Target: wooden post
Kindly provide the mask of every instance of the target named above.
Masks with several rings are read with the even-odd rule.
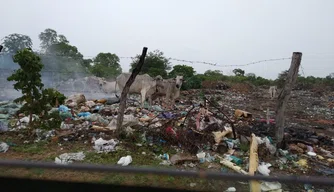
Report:
[[[127,95],[129,91],[130,87],[141,70],[142,67],[144,63],[148,48],[144,47],[139,61],[136,67],[134,68],[132,73],[125,85],[125,86],[122,91],[121,95],[119,108],[117,118],[117,132],[120,133],[123,131],[122,128],[124,112],[125,111]]]
[[[270,113],[269,108],[267,108],[266,115],[266,122],[268,126],[270,123]]]
[[[298,75],[299,68],[301,63],[302,53],[300,52],[293,52],[292,60],[291,63],[289,71],[283,88],[278,97],[278,101],[276,111],[276,133],[277,147],[280,148],[283,146],[284,127],[285,119],[284,113],[287,105],[288,100],[289,100],[292,89],[297,79]]]

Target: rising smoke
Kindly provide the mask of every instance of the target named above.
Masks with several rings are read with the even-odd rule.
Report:
[[[106,93],[100,88],[99,84],[86,68],[82,66],[79,60],[75,60],[67,57],[59,56],[55,55],[39,54],[44,65],[41,74],[43,83],[45,88],[54,88],[62,93],[67,96],[77,93],[83,93],[87,98],[96,99],[109,97],[112,95]],[[19,68],[18,64],[13,62],[12,54],[0,52],[0,101],[7,100],[12,100],[21,96],[20,92],[15,90],[13,87],[14,82],[7,81],[7,77],[9,77],[15,70]]]

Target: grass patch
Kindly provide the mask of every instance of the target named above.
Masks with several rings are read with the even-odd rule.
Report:
[[[47,143],[45,142],[39,142],[37,143],[27,144],[23,144],[12,146],[11,149],[16,152],[19,152],[33,154],[43,154],[48,149],[47,147]]]
[[[154,158],[154,154],[149,154],[143,155],[142,152],[133,152],[125,150],[117,150],[117,151],[109,153],[101,153],[91,152],[85,153],[86,157],[84,160],[84,162],[96,164],[116,164],[121,157],[129,155],[132,157],[132,161],[131,165],[158,165],[162,161],[161,160]]]
[[[33,168],[35,169],[31,169],[31,172],[35,175],[39,176],[44,174],[45,172],[45,170],[40,168]]]

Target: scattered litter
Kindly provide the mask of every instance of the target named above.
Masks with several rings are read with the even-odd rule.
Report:
[[[116,146],[118,142],[113,139],[106,141],[108,140],[102,140],[104,139],[101,138],[97,139],[94,143],[94,144],[93,148],[99,153],[103,153],[103,152],[107,153],[110,152],[115,151],[115,146]]]
[[[0,144],[0,152],[3,152],[4,153],[8,151],[9,147],[10,146],[6,143],[2,142]]]
[[[164,160],[169,160],[169,155],[165,153],[166,154],[160,155],[159,154],[159,158],[163,159]]]
[[[246,174],[244,175],[248,175],[248,173],[242,169],[242,168],[231,162],[227,160],[223,159],[220,161],[220,163],[229,168],[230,168],[235,171],[239,173]]]
[[[64,105],[60,105],[58,109],[60,112],[67,112],[71,110],[66,106]]]
[[[281,189],[282,185],[278,182],[262,182],[261,185],[261,190],[267,192],[265,191],[276,192],[280,192],[283,190]]]
[[[309,151],[311,152],[307,152],[308,155],[313,157],[317,156],[317,154],[313,152]]]
[[[81,94],[72,95],[66,99],[65,104],[50,106],[49,110],[45,112],[51,115],[60,114],[57,123],[34,128],[35,139],[18,130],[28,127],[29,117],[19,109],[23,106],[12,101],[0,102],[0,131],[15,131],[15,137],[26,143],[30,143],[42,141],[50,141],[59,145],[59,151],[63,150],[62,145],[74,141],[84,143],[92,142],[94,151],[98,153],[106,153],[118,150],[122,147],[133,149],[127,146],[129,141],[138,148],[137,151],[143,158],[155,155],[162,165],[168,166],[177,164],[181,167],[197,170],[204,166],[227,173],[230,169],[242,174],[251,175],[257,172],[263,175],[267,176],[278,170],[293,172],[302,170],[306,174],[318,172],[325,176],[334,174],[332,167],[334,160],[333,146],[334,139],[320,131],[330,129],[333,125],[333,110],[326,109],[322,99],[316,102],[309,92],[298,90],[294,91],[292,98],[293,117],[299,119],[297,123],[293,121],[289,121],[284,131],[284,137],[287,145],[284,150],[277,148],[272,139],[275,135],[274,120],[269,118],[275,116],[274,111],[265,118],[263,112],[263,106],[272,108],[271,104],[264,101],[260,88],[250,94],[237,93],[234,88],[233,91],[221,91],[214,88],[207,89],[204,85],[203,94],[196,90],[189,90],[183,91],[175,105],[171,106],[155,103],[150,107],[146,102],[147,109],[140,107],[140,96],[129,94],[123,122],[123,128],[126,133],[126,144],[118,146],[120,141],[112,139],[115,133],[119,106],[119,96],[114,96],[102,98],[97,94],[89,94],[90,100],[86,100],[85,95]],[[65,153],[54,159],[57,164],[67,164],[84,159],[84,154]],[[280,184],[265,182],[261,186],[266,191],[280,190]],[[119,159],[117,163],[123,166],[129,165],[132,160],[132,156],[126,156]],[[11,144],[0,142],[0,152],[6,152]],[[166,146],[175,149],[175,155],[167,154]],[[250,186],[261,188],[260,180]],[[33,119],[42,118],[40,114],[33,114]],[[305,108],[305,99],[313,106]],[[44,131],[45,126],[51,127],[52,131]],[[269,156],[275,154],[278,149],[280,157]],[[238,109],[250,109],[254,114]],[[93,81],[100,82],[100,78],[92,77]],[[234,186],[225,191],[236,191]],[[251,88],[240,86],[240,90]],[[271,169],[271,164],[262,162],[276,163]],[[221,164],[214,162],[218,157]],[[148,146],[152,151],[143,150]],[[262,101],[254,101],[258,96]],[[317,118],[317,126],[312,123]],[[299,124],[306,120],[309,124]],[[234,139],[234,131],[238,139]],[[222,158],[215,154],[223,154]],[[265,123],[268,118],[270,123]],[[264,106],[260,102],[266,102]],[[174,110],[166,110],[170,107]],[[97,83],[95,87],[100,88]]]
[[[190,187],[192,188],[196,186],[198,184],[194,183],[190,183]]]
[[[224,192],[236,192],[236,188],[234,187],[230,187]]]
[[[303,168],[308,168],[308,163],[306,159],[301,159],[295,163],[298,163],[296,164]]]
[[[205,158],[206,154],[205,152],[200,152],[202,153],[199,153],[196,155],[200,162],[200,163],[204,163],[205,162]]]
[[[258,170],[262,175],[269,176],[270,171],[269,168],[271,165],[270,163],[262,163],[258,166]]]
[[[8,127],[4,122],[0,121],[0,132],[4,132],[8,131]]]
[[[55,158],[55,163],[58,164],[62,164],[66,165],[72,163],[74,162],[72,161],[80,161],[84,160],[85,156],[83,152],[80,152],[76,153],[66,153],[62,154],[58,157]]]
[[[314,192],[314,186],[313,186],[310,184],[304,184],[304,188],[306,191],[307,192]]]
[[[162,165],[169,166],[172,164],[171,161],[168,160],[164,160],[158,164]]]
[[[123,166],[125,166],[129,165],[132,161],[132,157],[129,155],[127,156],[119,158],[121,159],[116,163]]]
[[[276,147],[275,146],[271,144],[270,140],[269,140],[267,136],[266,138],[265,136],[264,141],[266,145],[267,150],[268,149],[271,154],[275,154],[276,152]]]

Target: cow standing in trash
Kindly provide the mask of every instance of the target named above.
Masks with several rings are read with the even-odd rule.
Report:
[[[276,97],[277,89],[277,87],[275,86],[270,86],[269,90],[270,98],[273,99]]]
[[[174,106],[175,102],[175,98],[176,100],[180,95],[180,90],[182,86],[182,85],[185,81],[184,82],[183,76],[176,76],[176,78],[169,79],[165,79],[161,81],[157,82],[158,87],[157,88],[158,92],[156,93],[165,95],[166,103],[168,103],[170,107]],[[161,88],[162,87],[164,88]]]
[[[144,104],[144,103],[147,98],[149,99],[151,105],[151,95],[155,92],[157,91],[157,86],[157,82],[161,80],[158,76],[158,78],[153,78],[147,74],[142,74],[144,75],[137,75],[135,80],[131,86],[130,85],[129,94],[133,93],[140,94],[141,94],[141,104],[143,108]],[[125,85],[129,78],[130,78],[131,74],[127,73],[122,73],[116,78],[116,82],[114,86],[115,87],[114,89],[116,93],[117,89],[117,88],[121,91],[124,89]],[[102,86],[103,86],[107,85],[104,82]],[[163,85],[158,85],[158,86],[162,86]]]

